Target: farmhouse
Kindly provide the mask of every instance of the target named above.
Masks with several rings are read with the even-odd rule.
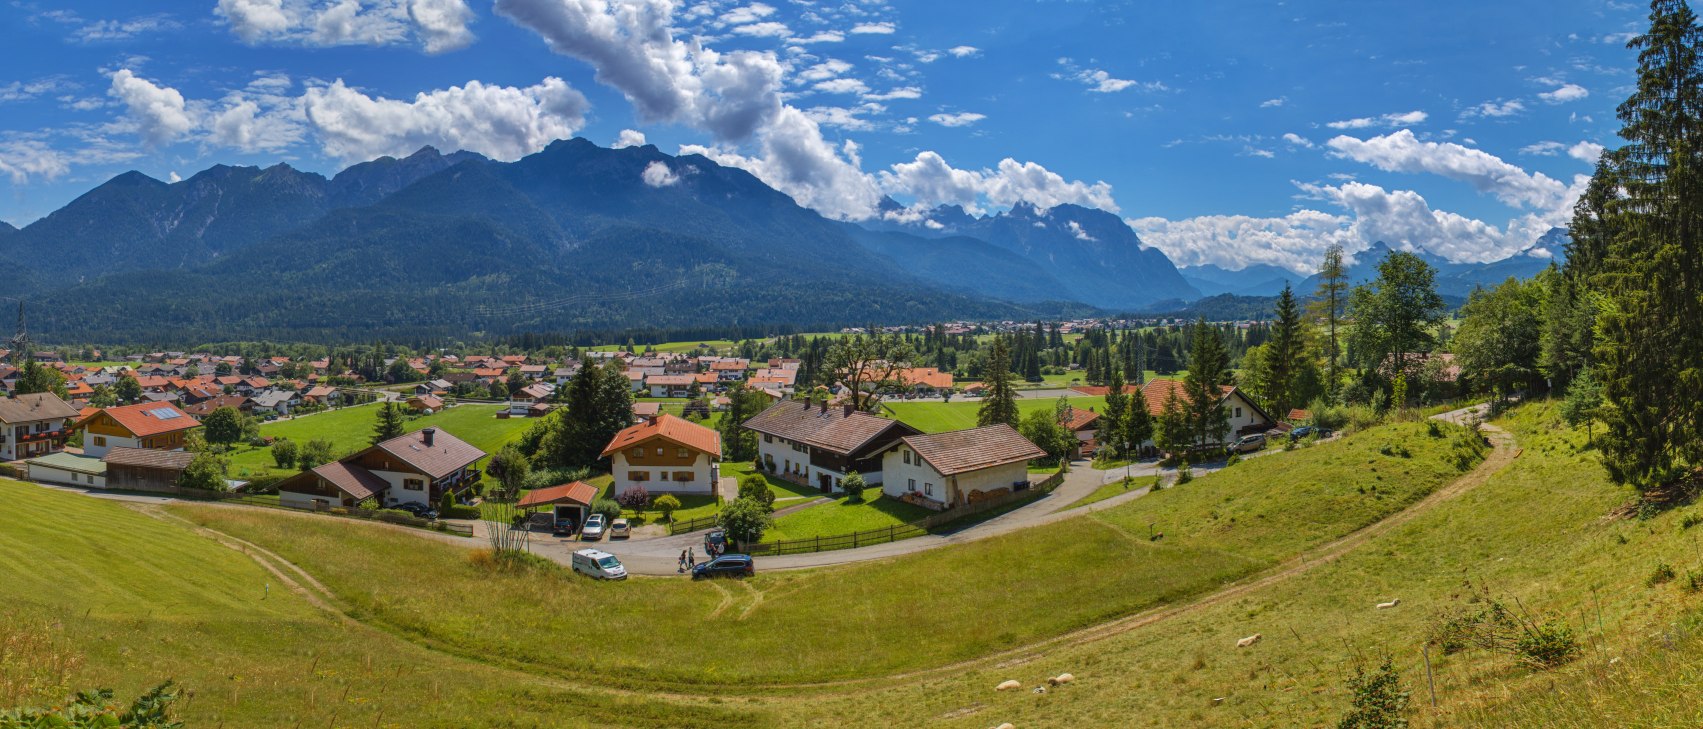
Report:
[[[621,430],[600,454],[611,459],[611,472],[614,478],[613,494],[620,494],[635,486],[641,486],[651,493],[712,494],[718,477],[721,452],[720,434],[714,430],[669,414],[660,414],[655,419]]]
[[[1066,411],[1061,423],[1065,428],[1073,433],[1079,444],[1079,453],[1090,457],[1097,446],[1097,435],[1100,424],[1100,414],[1091,409],[1083,409],[1071,407]]]
[[[168,491],[175,488],[180,477],[194,459],[195,454],[184,451],[166,451],[121,447],[111,448],[103,460],[106,466],[106,488],[142,491]]]
[[[922,432],[906,424],[846,407],[819,406],[800,401],[781,401],[747,420],[743,427],[762,435],[758,447],[759,457],[765,469],[784,479],[816,488],[825,493],[837,492],[844,475],[855,470],[872,486],[883,482],[882,449],[896,439]]]
[[[488,454],[450,434],[430,427],[387,440],[335,462],[324,464],[278,483],[281,504],[297,508],[318,508],[354,505],[370,497],[386,507],[403,503],[434,504],[446,493],[459,494],[477,483],[481,474],[476,464]]]
[[[651,397],[686,397],[695,381],[694,376],[681,374],[655,374],[647,377],[644,381],[645,385],[649,390]]]
[[[110,448],[125,447],[161,450],[180,450],[184,448],[187,432],[201,426],[198,421],[174,405],[167,403],[140,403],[94,411],[77,422],[71,429],[84,431],[84,454],[91,457],[104,457]]]
[[[1027,461],[1046,456],[1044,452],[1008,425],[996,424],[972,429],[944,433],[908,435],[887,450],[882,458],[886,478],[882,490],[887,495],[938,510],[971,504],[994,495],[1028,487]]]
[[[1222,402],[1228,414],[1229,429],[1227,437],[1232,438],[1254,433],[1262,433],[1276,426],[1277,421],[1255,404],[1234,386],[1221,386]],[[1183,381],[1158,377],[1142,386],[1143,393],[1150,415],[1156,418],[1163,414],[1166,402],[1173,398],[1182,403],[1189,402]],[[1144,447],[1153,445],[1150,440]]]
[[[0,399],[0,461],[19,460],[61,451],[70,433],[68,426],[79,417],[76,409],[51,393],[23,394],[12,399]]]

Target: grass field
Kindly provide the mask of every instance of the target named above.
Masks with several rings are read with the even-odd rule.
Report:
[[[838,535],[885,528],[918,520],[935,512],[885,496],[877,489],[871,489],[865,492],[865,498],[855,503],[841,497],[776,518],[774,525],[764,536],[763,541],[772,542]]]
[[[887,414],[927,433],[944,432],[976,427],[977,414],[981,405],[979,401],[957,401],[953,402],[891,402],[886,404]],[[1020,416],[1036,410],[1056,408],[1056,398],[1019,398],[1017,402]],[[1079,396],[1068,399],[1073,407],[1104,410],[1104,398]]]
[[[275,438],[288,438],[300,443],[316,438],[326,439],[334,443],[334,452],[340,456],[368,446],[376,423],[377,405],[362,405],[262,424],[259,429],[262,435]],[[432,415],[412,417],[406,421],[406,429],[411,432],[430,426],[452,434],[489,453],[494,453],[517,436],[534,421],[523,418],[499,419],[494,416],[500,405],[465,404],[453,407]],[[230,455],[230,473],[234,479],[266,474],[287,474],[295,472],[277,468],[269,447],[238,446]]]
[[[1164,602],[1179,600],[1272,563],[1309,544],[1343,534],[1403,506],[1457,474],[1438,439],[1415,440],[1412,458],[1379,454],[1389,438],[1414,439],[1421,427],[1409,424],[1272,459],[1258,470],[1234,468],[1101,514],[894,560],[802,572],[764,573],[729,588],[663,579],[635,579],[619,585],[595,585],[566,576],[493,574],[470,563],[459,548],[398,532],[299,516],[192,505],[173,506],[174,511],[279,552],[327,584],[365,619],[411,639],[478,655],[503,655],[541,672],[631,683],[760,685],[871,676],[967,659]],[[590,613],[610,641],[606,651],[580,651],[563,642]],[[1160,523],[1169,536],[1158,544],[1145,539],[1148,522]],[[1272,482],[1304,484],[1287,490],[1263,487]],[[1388,480],[1377,494],[1363,491],[1381,479]],[[713,629],[703,629],[711,615],[720,616]]]

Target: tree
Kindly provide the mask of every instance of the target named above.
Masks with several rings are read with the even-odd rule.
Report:
[[[307,471],[334,460],[334,446],[330,441],[319,438],[309,440],[299,448],[296,458],[296,466],[303,471]]]
[[[624,508],[634,511],[641,511],[651,504],[651,499],[650,495],[643,485],[635,484],[619,494],[616,499]]]
[[[68,395],[64,375],[55,369],[40,365],[32,357],[26,359],[16,384],[14,392],[18,395],[41,393],[49,393],[64,399]]]
[[[243,414],[233,406],[222,406],[214,410],[205,417],[202,422],[204,435],[208,442],[223,445],[234,443],[241,439],[243,431]]]
[[[1022,435],[1046,453],[1047,460],[1054,462],[1068,458],[1070,451],[1077,443],[1073,434],[1061,425],[1056,412],[1041,409],[1035,410],[1024,416],[1018,428]]]
[[[504,447],[493,456],[487,468],[489,474],[497,478],[502,490],[501,497],[505,500],[516,498],[531,472],[530,463],[523,453],[512,444]]]
[[[1188,370],[1183,383],[1183,407],[1195,446],[1201,446],[1223,442],[1229,430],[1229,412],[1225,404],[1224,387],[1232,384],[1227,351],[1219,332],[1200,318],[1193,327],[1193,344],[1190,354]]]
[[[848,388],[854,409],[865,410],[869,408],[875,392],[897,385],[896,375],[907,367],[915,355],[910,343],[896,334],[884,334],[876,327],[870,327],[870,333],[842,337],[829,348],[824,360],[824,368],[834,381],[843,384]]]
[[[1451,342],[1464,381],[1475,391],[1491,394],[1502,400],[1514,391],[1540,386],[1539,362],[1542,350],[1542,313],[1545,305],[1546,283],[1541,276],[1527,281],[1510,279],[1491,290],[1476,289],[1460,312],[1462,322]]]
[[[1126,444],[1129,454],[1138,451],[1144,443],[1152,439],[1154,435],[1154,425],[1149,405],[1142,390],[1138,389],[1130,394],[1129,407],[1122,426],[1121,440]]]
[[[1344,252],[1340,244],[1333,243],[1326,249],[1321,267],[1318,274],[1319,284],[1315,291],[1312,309],[1314,318],[1322,323],[1326,330],[1323,352],[1327,365],[1326,390],[1334,396],[1340,384],[1340,376],[1338,368],[1341,356],[1338,327],[1348,300],[1349,286],[1348,272],[1343,260]]]
[[[767,406],[767,396],[741,384],[730,389],[726,395],[729,401],[728,409],[724,412],[718,427],[721,433],[725,458],[730,461],[750,461],[757,455],[757,434],[743,427],[744,422]]]
[[[1307,400],[1299,390],[1305,355],[1305,335],[1299,307],[1287,282],[1275,305],[1276,318],[1269,343],[1264,345],[1264,362],[1267,379],[1267,400],[1277,417],[1283,417],[1296,405]]]
[[[769,508],[754,499],[746,498],[738,498],[723,508],[717,516],[717,523],[736,544],[743,545],[758,543],[766,531],[773,523]]]
[[[103,384],[94,387],[89,404],[93,407],[102,409],[112,407],[118,405],[118,399],[111,387]]]
[[[289,469],[295,466],[298,456],[298,447],[295,441],[285,438],[274,441],[271,447],[272,456],[278,468],[283,469]]]
[[[987,371],[984,377],[984,398],[978,411],[978,427],[1000,423],[1015,426],[1019,420],[1015,394],[1009,367],[1011,358],[1009,349],[1003,336],[995,336],[988,359]]]
[[[1409,699],[1409,693],[1401,689],[1400,676],[1393,667],[1391,659],[1386,657],[1378,669],[1369,675],[1362,666],[1356,666],[1355,674],[1348,679],[1347,686],[1352,698],[1352,708],[1338,724],[1338,729],[1403,729],[1408,726],[1406,715]]]
[[[220,361],[215,366],[214,371],[215,375],[220,377],[232,375],[233,369],[230,363],[225,361]]]
[[[226,460],[212,452],[201,452],[196,454],[180,475],[176,485],[181,488],[211,491],[227,491],[226,479],[228,468]]]
[[[588,360],[567,386],[566,411],[559,416],[558,426],[549,429],[540,443],[540,451],[547,463],[559,467],[571,468],[592,467],[600,463],[602,450],[618,433],[632,423],[632,402],[631,387],[624,373],[612,365],[604,366]]]
[[[848,502],[861,502],[867,485],[862,475],[855,471],[850,471],[840,481],[840,487],[847,496]]]
[[[371,444],[377,444],[400,436],[405,433],[405,421],[402,404],[393,402],[386,402],[380,406],[376,415],[376,422],[371,440]]]
[[[1703,349],[1696,327],[1703,318],[1703,163],[1703,41],[1697,17],[1685,0],[1653,0],[1648,31],[1627,43],[1638,55],[1638,76],[1632,93],[1617,109],[1625,146],[1600,158],[1593,183],[1609,191],[1603,217],[1583,215],[1590,188],[1573,218],[1586,232],[1583,268],[1600,297],[1594,373],[1602,383],[1606,431],[1602,449],[1604,465],[1612,479],[1649,493],[1676,479],[1703,461],[1703,377],[1697,372]]]
[[[761,505],[767,510],[772,511],[775,497],[765,477],[755,474],[750,474],[740,480],[737,498],[751,500]]]
[[[1596,305],[1581,276],[1569,266],[1568,270],[1554,272],[1546,278],[1552,282],[1543,313],[1542,351],[1539,362],[1540,369],[1549,378],[1551,389],[1564,390],[1572,379],[1591,366],[1596,314]]]
[[[1105,397],[1105,408],[1099,420],[1098,439],[1103,443],[1111,447],[1118,456],[1126,455],[1131,445],[1124,438],[1130,396],[1124,392],[1125,383],[1120,369],[1114,364],[1111,368],[1107,380],[1108,391]]]
[[[590,511],[594,514],[602,515],[604,518],[605,525],[617,518],[621,517],[622,506],[619,502],[608,498],[596,498],[590,506]]]
[[[1172,391],[1167,394],[1160,414],[1153,423],[1155,445],[1160,450],[1167,453],[1186,453],[1192,444],[1193,432],[1187,412],[1181,398]]]
[[[1428,352],[1436,342],[1436,329],[1443,323],[1444,302],[1435,289],[1435,269],[1413,253],[1392,250],[1378,265],[1378,276],[1374,281],[1354,289],[1350,298],[1349,310],[1354,319],[1352,346],[1361,367],[1379,379],[1391,379],[1398,374],[1408,374],[1410,356],[1415,353]]]
[[[386,370],[385,375],[385,380],[390,383],[401,383],[410,382],[418,379],[419,375],[409,364],[406,357],[397,356]]]
[[[669,522],[673,522],[673,513],[682,507],[678,498],[671,494],[663,494],[655,499],[652,504],[653,508],[662,513],[665,521]]]
[[[1600,417],[1604,401],[1602,387],[1588,368],[1579,373],[1569,385],[1561,407],[1561,414],[1569,426],[1576,427],[1581,424],[1586,425],[1588,444],[1594,444],[1593,424]]]
[[[117,397],[122,403],[133,403],[139,400],[142,394],[140,383],[134,376],[125,375],[118,378],[114,386]]]

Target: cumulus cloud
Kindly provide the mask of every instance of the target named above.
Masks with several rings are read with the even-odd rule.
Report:
[[[1160,249],[1178,265],[1193,266],[1211,263],[1239,268],[1258,263],[1274,265],[1309,275],[1331,243],[1357,248],[1361,246],[1349,230],[1350,217],[1310,209],[1298,211],[1282,217],[1264,218],[1239,215],[1210,215],[1174,221],[1157,217],[1126,220],[1146,244]]]
[[[1421,111],[1411,111],[1400,113],[1391,113],[1376,117],[1362,117],[1330,122],[1325,125],[1330,128],[1339,130],[1368,128],[1378,126],[1400,127],[1422,123],[1428,119],[1428,113]]]
[[[960,45],[948,49],[946,52],[956,58],[962,58],[974,56],[980,53],[980,49],[973,46],[965,45]]]
[[[655,188],[667,187],[679,183],[679,178],[664,161],[656,160],[647,165],[641,174],[641,178],[646,185]]]
[[[415,39],[427,53],[438,53],[460,49],[473,42],[474,36],[469,27],[475,16],[464,0],[220,0],[214,10],[240,39],[248,43],[289,43],[313,46],[355,45],[391,45]]]
[[[799,204],[816,210],[829,217],[844,219],[863,219],[870,215],[881,196],[873,179],[862,171],[858,147],[849,140],[837,148],[822,136],[818,123],[802,111],[785,105],[760,137],[759,154],[745,156],[732,149],[699,145],[682,145],[681,154],[701,154],[717,163],[747,170],[769,185],[792,196]]]
[[[1554,156],[1567,148],[1567,145],[1556,141],[1541,141],[1522,147],[1518,152],[1523,155]]]
[[[644,146],[647,142],[646,135],[639,131],[631,129],[623,129],[612,144],[612,148],[620,149],[629,147]]]
[[[1286,133],[1281,137],[1285,142],[1295,147],[1304,148],[1311,148],[1315,145],[1311,141],[1294,133]]]
[[[1588,141],[1581,141],[1568,148],[1567,153],[1572,158],[1592,164],[1596,164],[1605,148],[1603,145]]]
[[[128,116],[145,144],[154,147],[169,143],[187,134],[195,125],[182,94],[173,88],[160,86],[138,76],[128,69],[122,69],[112,74],[108,94],[126,105]]]
[[[854,78],[838,78],[816,83],[812,88],[825,93],[842,94],[866,94],[870,89],[863,81]]]
[[[1268,99],[1259,104],[1259,108],[1274,108],[1283,106],[1287,102],[1287,97],[1278,97],[1274,98]]]
[[[734,34],[755,37],[770,37],[783,38],[791,35],[791,30],[783,23],[771,21],[736,26],[732,30]]]
[[[928,116],[929,120],[939,125],[952,128],[968,126],[987,118],[983,114],[972,112],[960,112],[956,113],[939,113]]]
[[[1075,220],[1071,220],[1066,223],[1074,238],[1081,241],[1090,242],[1098,241],[1095,237],[1090,234]]]
[[[855,25],[849,30],[853,34],[892,34],[896,32],[896,28],[894,24],[890,22],[868,22]]]
[[[1417,139],[1410,130],[1402,130],[1364,140],[1344,135],[1333,138],[1326,143],[1333,155],[1369,164],[1384,171],[1434,174],[1470,184],[1479,191],[1491,193],[1506,204],[1548,210],[1567,194],[1568,186],[1541,173],[1530,173],[1491,154],[1452,143],[1425,142]]]
[[[583,125],[588,101],[559,78],[549,77],[536,85],[523,88],[487,85],[473,80],[462,86],[420,93],[411,101],[372,97],[345,85],[341,79],[327,86],[311,87],[303,98],[303,111],[327,155],[353,160],[409,153],[425,145],[474,151],[496,159],[513,160],[539,150],[553,140],[570,137]]]
[[[21,185],[31,179],[54,179],[70,172],[70,163],[65,154],[53,148],[44,141],[36,139],[0,139],[0,175],[5,175],[14,185]]]
[[[1070,180],[1036,163],[1005,158],[993,169],[971,170],[954,168],[936,152],[926,151],[918,154],[914,160],[896,164],[878,174],[882,189],[893,194],[912,197],[920,209],[946,204],[960,205],[974,212],[984,210],[983,205],[1007,207],[1023,201],[1044,209],[1067,203],[1115,212],[1119,209],[1113,198],[1111,186],[1104,182],[1087,183],[1079,180]]]
[[[899,99],[917,99],[921,98],[922,92],[919,87],[910,86],[896,88],[880,93],[866,94],[862,97],[867,100],[876,101],[881,101]]]
[[[1505,100],[1487,101],[1463,111],[1461,115],[1462,119],[1474,117],[1499,118],[1513,116],[1525,110],[1524,103],[1516,99],[1514,100]]]
[[[821,31],[809,36],[789,39],[789,43],[800,44],[831,43],[843,42],[845,38],[844,34],[838,31]]]
[[[1537,94],[1540,98],[1549,103],[1556,104],[1579,100],[1589,96],[1589,92],[1585,87],[1571,83],[1566,83],[1553,90]]]
[[[1144,82],[1113,77],[1109,72],[1099,69],[1078,67],[1071,58],[1066,57],[1058,59],[1058,63],[1063,68],[1062,72],[1051,74],[1054,78],[1074,80],[1088,86],[1091,92],[1100,93],[1113,93],[1132,88],[1148,91],[1165,91],[1169,88],[1161,82]]]
[[[299,107],[269,113],[263,110],[259,102],[251,99],[233,99],[229,106],[211,115],[208,121],[208,131],[212,140],[220,145],[250,152],[264,151],[279,152],[301,141],[304,133]]]

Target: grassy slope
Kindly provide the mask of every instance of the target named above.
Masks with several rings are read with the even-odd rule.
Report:
[[[294,727],[307,726],[463,727],[468,726],[729,726],[770,723],[770,718],[742,709],[664,704],[649,697],[622,697],[565,690],[547,681],[438,654],[371,629],[336,621],[286,589],[249,558],[174,523],[147,516],[117,503],[0,479],[7,515],[0,539],[0,645],[29,644],[43,638],[78,664],[64,689],[13,692],[0,698],[27,706],[61,701],[64,690],[110,687],[126,698],[169,677],[195,695],[180,705],[190,726]],[[31,666],[0,660],[0,687],[9,687]]]
[[[316,438],[328,439],[335,445],[334,452],[340,455],[369,446],[376,419],[377,405],[364,405],[263,424],[259,429],[263,436],[288,438],[299,443]],[[411,432],[430,426],[452,434],[489,453],[494,453],[521,433],[533,421],[523,418],[499,419],[494,416],[500,406],[468,404],[457,406],[436,414],[409,418],[405,427]],[[277,469],[269,447],[257,448],[242,446],[231,455],[231,474],[239,478],[267,473],[287,474],[294,472]]]
[[[939,727],[981,727],[1009,720],[1022,727],[1334,724],[1349,702],[1341,681],[1354,663],[1392,654],[1412,697],[1414,726],[1694,726],[1703,714],[1703,697],[1694,688],[1703,668],[1698,618],[1703,599],[1680,588],[1686,569],[1703,570],[1698,528],[1683,529],[1684,516],[1703,513],[1696,505],[1643,522],[1603,518],[1630,495],[1607,483],[1581,432],[1558,427],[1553,405],[1525,407],[1505,423],[1524,449],[1520,458],[1491,480],[1326,565],[1248,596],[1093,643],[1049,650],[1041,659],[1015,668],[970,671],[890,692],[870,720],[912,725],[968,706],[979,708]],[[1591,647],[1578,662],[1540,673],[1504,657],[1473,650],[1447,657],[1431,652],[1440,708],[1429,708],[1421,646],[1434,615],[1468,592],[1465,582],[1489,585],[1496,597],[1519,600],[1532,614],[1566,620]],[[996,695],[988,688],[1007,677],[1031,681],[1063,671],[1075,672],[1079,682],[1042,700],[1026,695]],[[1644,581],[1662,560],[1679,570],[1680,581],[1651,587]],[[838,699],[812,707],[826,717],[860,708]],[[1235,640],[1257,632],[1265,639],[1254,649],[1236,650]],[[1375,610],[1373,603],[1399,597],[1403,604],[1395,610]]]
[[[879,489],[872,488],[865,492],[865,500],[853,503],[842,497],[777,518],[772,529],[764,535],[763,541],[770,542],[847,534],[854,532],[882,529],[914,521],[935,513],[927,509],[884,496]]]
[[[894,560],[803,572],[766,573],[734,587],[639,579],[618,585],[597,585],[569,578],[517,578],[483,573],[471,568],[457,548],[397,532],[305,516],[188,505],[173,507],[192,518],[268,546],[308,569],[370,618],[423,639],[481,654],[502,653],[556,672],[596,675],[620,680],[751,684],[856,677],[924,667],[983,655],[1199,592],[1254,570],[1314,541],[1339,536],[1428,492],[1454,476],[1441,441],[1423,438],[1421,425],[1402,425],[1268,460],[1257,469],[1231,469],[1097,516]],[[576,651],[570,637],[590,614],[597,615],[611,646],[605,651]],[[1390,439],[1412,441],[1413,458],[1380,455],[1377,450]],[[1358,493],[1356,484],[1374,482],[1371,467],[1390,482],[1379,496]],[[1158,544],[1145,539],[1147,520],[1159,520],[1169,537]]]
[[[932,433],[974,428],[981,403],[977,401],[931,402],[909,402],[897,401],[886,404],[889,415],[925,432]],[[1017,402],[1020,415],[1025,415],[1035,410],[1056,408],[1057,398],[1019,398]],[[1104,397],[1070,397],[1071,405],[1078,408],[1093,408],[1098,411],[1104,409]]]

